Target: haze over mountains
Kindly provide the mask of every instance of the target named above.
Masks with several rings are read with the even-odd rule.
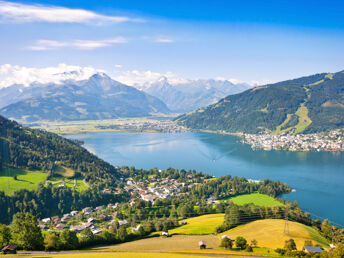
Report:
[[[160,99],[165,103],[170,110],[177,113],[183,113],[191,111],[198,108],[207,106],[216,102],[225,96],[239,93],[252,87],[254,87],[246,83],[234,83],[228,80],[216,80],[212,79],[206,80],[183,80],[183,82],[176,83],[172,83],[165,77],[161,77],[159,80],[141,85],[135,85],[135,87]]]
[[[0,98],[1,108],[0,113],[6,117],[25,122],[32,122],[42,120],[70,120],[109,119],[119,117],[134,117],[149,116],[153,114],[167,114],[171,112],[162,101],[157,98],[136,89],[113,80],[104,73],[96,73],[86,80],[77,81],[75,80],[66,80],[60,83],[50,83],[44,84],[36,83],[32,83],[28,86],[22,85],[14,85],[0,90]]]
[[[282,134],[293,133],[293,134],[319,132],[344,127],[344,71],[335,73],[323,73],[254,88],[239,94],[228,96],[216,103],[205,108],[199,109],[191,113],[180,116],[177,120],[182,125],[195,129],[222,130],[230,132],[244,132],[248,133],[271,132]]]

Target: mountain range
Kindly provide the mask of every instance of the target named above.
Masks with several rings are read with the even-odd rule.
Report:
[[[145,84],[133,85],[137,88],[145,92],[162,100],[167,106],[171,110],[176,113],[183,113],[191,111],[198,108],[207,106],[207,105],[215,103],[222,98],[228,95],[239,93],[252,87],[251,85],[244,83],[233,83],[227,80],[216,80],[212,79],[208,80],[183,80],[183,82],[176,83],[172,83],[165,77],[161,77],[159,80]]]
[[[324,131],[344,127],[344,71],[335,73],[323,73],[266,85],[253,88],[239,94],[227,96],[216,103],[207,107],[179,116],[176,120],[179,124],[195,129],[218,130],[230,132],[258,133],[265,132],[281,134],[289,134],[308,133]]]
[[[0,99],[1,107],[0,112],[3,116],[23,122],[31,122],[45,120],[87,120],[108,119],[120,117],[136,117],[149,116],[153,114],[167,114],[171,112],[164,103],[159,99],[135,88],[123,84],[112,79],[103,73],[96,73],[88,79],[79,81],[71,80],[67,80],[60,83],[49,83],[45,84],[33,83],[28,86],[20,85],[14,85],[0,89]]]

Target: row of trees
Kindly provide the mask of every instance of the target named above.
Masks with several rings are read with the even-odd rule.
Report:
[[[134,232],[125,226],[119,226],[118,222],[108,227],[108,229],[102,231],[100,234],[94,235],[90,229],[84,229],[79,236],[74,232],[67,229],[60,231],[51,231],[43,235],[38,226],[37,219],[36,217],[29,213],[18,213],[13,216],[12,224],[8,226],[0,223],[0,249],[10,243],[14,243],[17,244],[19,249],[28,250],[71,250],[97,244],[113,244],[141,238],[152,232],[162,230],[166,231],[171,228],[175,227],[179,224],[177,220],[169,219],[156,219],[143,221],[140,227]]]
[[[21,190],[16,192],[11,196],[7,196],[4,192],[0,191],[0,210],[6,212],[0,212],[0,223],[10,224],[12,216],[18,212],[28,212],[40,218],[49,217],[62,214],[67,213],[73,210],[80,210],[88,206],[94,207],[102,205],[107,205],[108,203],[123,202],[130,198],[124,193],[120,195],[107,194],[103,194],[102,188],[95,186],[85,191],[79,192],[70,188],[62,188],[54,187],[49,183],[46,187],[41,183],[35,191]]]

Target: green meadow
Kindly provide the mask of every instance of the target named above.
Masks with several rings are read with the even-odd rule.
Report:
[[[228,200],[230,199],[234,204],[239,205],[243,205],[247,204],[252,203],[258,206],[284,206],[284,204],[270,196],[263,194],[257,193],[254,193],[250,194],[245,194],[233,197],[222,199],[223,200]]]
[[[36,189],[37,185],[42,182],[45,182],[46,178],[46,173],[35,171],[26,171],[17,169],[9,168],[4,168],[4,169],[0,171],[0,190],[4,191],[6,195],[11,195],[16,191],[23,189],[32,190]],[[17,176],[17,180],[13,179],[15,174]]]

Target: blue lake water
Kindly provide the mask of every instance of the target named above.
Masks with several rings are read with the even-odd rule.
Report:
[[[225,175],[241,176],[251,179],[268,179],[284,181],[297,191],[282,197],[288,200],[297,200],[300,206],[306,211],[310,212],[314,217],[327,218],[340,225],[344,225],[344,153],[271,151],[253,150],[247,145],[240,143],[239,138],[234,136],[195,132],[177,133],[133,133],[111,132],[98,132],[67,136],[70,138],[83,140],[87,149],[103,159],[114,165],[120,166],[124,165],[147,169],[154,168],[165,169],[169,167],[181,169],[193,169],[218,176]]]

